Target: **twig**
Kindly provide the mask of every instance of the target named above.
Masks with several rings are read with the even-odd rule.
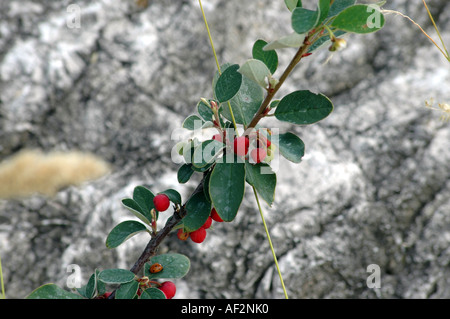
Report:
[[[155,255],[161,242],[167,237],[175,226],[185,217],[187,213],[186,208],[186,204],[192,196],[200,192],[203,192],[203,187],[207,172],[204,172],[203,178],[184,205],[178,210],[180,211],[175,211],[174,213],[166,223],[166,225],[150,240],[138,259],[135,263],[129,270],[135,274],[138,274],[141,269],[150,258]],[[117,289],[115,289],[107,299],[112,299],[115,297],[115,293]]]

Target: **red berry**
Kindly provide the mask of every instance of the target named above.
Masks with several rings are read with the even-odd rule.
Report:
[[[239,156],[245,156],[248,152],[249,145],[249,141],[248,137],[244,136],[240,136],[240,137],[235,138],[234,143],[234,152]]]
[[[211,138],[214,140],[216,140],[220,142],[223,142],[222,135],[220,134],[216,134]]]
[[[105,293],[97,297],[97,299],[108,299],[108,297],[113,293],[111,292],[105,292]]]
[[[265,159],[267,155],[267,153],[265,149],[263,148],[255,148],[251,151],[250,155],[253,160],[254,163],[259,163]]]
[[[217,222],[223,222],[223,220],[219,215],[215,209],[216,208],[213,208],[210,215],[213,220]]]
[[[206,231],[203,227],[200,227],[200,228],[190,233],[190,237],[193,242],[198,243],[202,243],[206,237],[207,232]]]
[[[179,229],[177,235],[178,238],[183,241],[187,240],[188,236],[189,238],[189,234],[188,232],[184,232],[183,229]]]
[[[159,289],[163,292],[167,299],[172,299],[175,295],[176,291],[176,287],[174,283],[170,281],[166,281],[162,283],[158,288]]]
[[[163,194],[159,194],[154,197],[153,202],[156,209],[157,210],[160,212],[166,211],[169,207],[170,205],[170,201],[167,195]]]
[[[206,229],[210,228],[210,227],[212,223],[212,218],[209,216],[202,227],[202,228]]]

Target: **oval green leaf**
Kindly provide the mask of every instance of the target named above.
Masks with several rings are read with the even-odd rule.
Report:
[[[138,233],[148,230],[145,225],[137,221],[128,220],[121,223],[114,227],[108,235],[106,241],[106,246],[109,248],[116,248],[125,241]]]
[[[292,27],[296,33],[301,34],[307,33],[315,27],[319,20],[320,16],[320,11],[314,11],[304,8],[298,7],[293,10],[291,18],[291,23]]]
[[[268,83],[265,79],[271,76],[271,72],[264,62],[257,59],[249,59],[240,67],[238,71],[246,77],[259,85],[263,88],[267,87]],[[267,51],[270,52],[272,51]]]
[[[315,123],[327,117],[333,111],[333,104],[327,97],[321,94],[316,94],[306,90],[301,90],[289,94],[282,98],[275,110],[275,117],[279,120],[291,123],[303,125]]]
[[[149,262],[145,264],[144,269],[144,275],[151,279],[158,279],[163,278],[168,279],[181,278],[185,276],[189,272],[190,266],[190,261],[188,257],[184,255],[176,253],[169,253],[167,254],[157,255],[151,258]],[[150,266],[155,263],[159,263],[163,266],[163,270],[157,273],[149,273]]]
[[[304,42],[306,35],[307,34],[303,34],[293,33],[292,34],[282,37],[279,39],[273,41],[266,45],[263,49],[265,51],[279,49],[292,47],[297,48],[301,46]]]
[[[330,0],[319,0],[318,9],[319,13],[319,17],[317,22],[316,23],[315,27],[318,27],[327,17],[329,13],[330,9]],[[336,1],[339,2],[339,1],[340,0]]]
[[[139,282],[135,280],[131,281],[120,285],[115,294],[115,299],[133,299],[135,296],[138,290],[139,286]]]
[[[107,284],[122,284],[130,282],[135,278],[135,274],[132,272],[128,270],[124,269],[105,269],[99,273],[98,278],[101,281]]]
[[[228,222],[233,220],[237,214],[244,195],[245,187],[245,163],[237,163],[236,160],[232,162],[226,161],[222,163],[216,163],[216,164],[211,174],[209,185],[209,192],[212,203],[218,214],[223,220]]]
[[[177,179],[180,184],[183,184],[189,181],[194,172],[194,170],[192,170],[192,164],[190,164],[184,163],[179,169],[177,173]]]
[[[258,193],[269,206],[271,206],[274,200],[275,196],[276,180],[277,182],[276,174],[274,173],[269,165],[265,163],[261,163],[253,165],[248,162],[245,163],[246,175],[246,180],[250,185],[254,186]]]
[[[297,7],[302,7],[302,1],[300,0],[284,0],[285,3],[287,7],[291,12]]]
[[[150,225],[151,223],[152,218],[150,213],[144,212],[144,211],[137,203],[137,202],[130,198],[126,198],[122,200],[122,204],[137,217],[145,223],[145,224]]]
[[[277,137],[273,137],[272,140],[274,141],[278,140],[278,146],[281,154],[287,159],[295,163],[300,163],[303,156],[305,152],[305,145],[303,141],[299,137],[292,133],[288,132],[287,133],[281,134]]]
[[[242,82],[242,74],[236,71],[239,69],[239,65],[235,64],[230,66],[225,70],[223,72],[219,77],[215,85],[215,95],[218,101],[222,103],[227,101],[234,97],[240,89]]]
[[[276,70],[278,65],[278,56],[275,50],[271,50],[267,51],[262,49],[267,45],[267,42],[263,40],[259,39],[254,44],[252,50],[252,54],[253,58],[262,61],[268,68],[271,74],[275,73]]]
[[[151,211],[154,207],[153,201],[154,195],[150,190],[143,186],[138,186],[134,188],[133,195],[133,199],[142,209],[142,210],[146,217],[150,217],[150,221],[151,219]]]
[[[264,92],[263,88],[253,81],[243,76],[242,84],[240,89],[238,93],[229,101],[232,109],[235,120],[237,124],[242,124],[246,127],[251,121],[253,117],[258,110],[264,98]],[[230,121],[232,120],[228,105],[223,105],[220,109],[221,114]]]
[[[331,26],[338,29],[349,32],[363,34],[368,33],[375,32],[381,29],[384,25],[385,19],[378,6],[376,5],[368,5],[359,4],[348,7],[337,15],[332,22]]]
[[[90,299],[92,298],[97,290],[97,278],[96,276],[98,273],[97,269],[94,274],[92,274],[88,281],[88,282],[86,285],[79,288],[77,288],[77,292],[83,296],[84,297]]]
[[[182,124],[182,127],[189,130],[197,130],[201,129],[205,122],[203,119],[196,115],[191,115],[187,117]]]
[[[166,297],[165,295],[160,289],[151,287],[153,288],[149,288],[143,291],[140,296],[140,299],[166,299]]]
[[[65,290],[59,287],[54,284],[46,284],[44,285],[39,287],[29,294],[26,298],[27,299],[83,299],[83,297]]]
[[[196,230],[200,228],[205,222],[210,214],[211,210],[211,203],[206,197],[204,192],[198,192],[191,197],[186,204],[186,209],[187,213],[185,217],[183,218],[184,228],[186,231],[191,232]]]
[[[328,17],[332,17],[335,16],[341,12],[348,7],[354,5],[356,2],[356,0],[341,0],[337,1],[334,1],[330,8],[328,15]]]

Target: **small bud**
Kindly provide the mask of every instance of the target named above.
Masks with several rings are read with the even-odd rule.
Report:
[[[332,44],[329,48],[329,51],[335,52],[333,51],[339,51],[345,49],[347,45],[347,41],[345,39],[339,38],[335,38]]]
[[[217,103],[213,100],[211,102],[210,100],[210,105],[213,110],[216,109],[218,109],[218,107]]]
[[[269,76],[267,79],[268,85],[269,83],[269,88],[275,88],[279,81],[278,79],[274,78],[270,75]]]

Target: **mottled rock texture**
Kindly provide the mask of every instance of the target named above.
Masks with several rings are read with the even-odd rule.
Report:
[[[131,267],[147,242],[147,236],[139,235],[116,250],[108,250],[104,244],[107,233],[120,221],[131,216],[121,205],[120,199],[131,196],[134,186],[144,184],[156,192],[168,188],[177,188],[185,197],[195,188],[197,179],[179,186],[175,177],[178,165],[171,161],[171,150],[175,143],[171,134],[193,110],[200,97],[211,97],[211,82],[215,66],[197,1],[151,0],[147,8],[140,8],[130,0],[65,1],[11,0],[0,2],[0,161],[24,149],[34,148],[49,151],[79,150],[93,153],[111,164],[113,169],[109,175],[81,186],[64,188],[53,198],[37,196],[21,199],[0,201],[0,247],[7,298],[22,298],[41,284],[55,282],[64,288],[68,275],[67,264],[79,264],[85,281],[95,268]],[[324,64],[330,53],[326,50],[305,59],[285,85],[280,95],[299,89],[318,91],[330,96],[336,110],[325,120],[316,125],[301,127],[282,124],[282,129],[298,133],[306,144],[306,154],[302,164],[280,163],[276,200],[272,208],[263,207],[290,298],[450,298],[450,123],[439,121],[439,113],[424,108],[424,102],[433,96],[437,102],[450,103],[450,65],[417,27],[399,16],[387,15],[386,28],[372,35],[347,37],[348,48]],[[254,199],[248,188],[240,212],[234,222],[213,225],[203,245],[178,241],[175,234],[163,243],[160,250],[184,253],[191,258],[191,270],[185,278],[177,281],[177,298],[282,298],[283,294]],[[204,5],[221,63],[241,63],[251,56],[251,47],[257,38],[272,40],[290,32],[289,13],[281,0],[235,1],[205,0]],[[408,14],[427,30],[433,30],[421,1],[392,0],[384,7]],[[446,41],[450,46],[450,3],[446,0],[429,0],[429,4]],[[366,283],[369,264],[378,264],[381,270],[381,289],[369,289]],[[280,52],[280,70],[287,64],[294,51],[287,49]],[[80,27],[76,27],[76,10],[81,9]]]

